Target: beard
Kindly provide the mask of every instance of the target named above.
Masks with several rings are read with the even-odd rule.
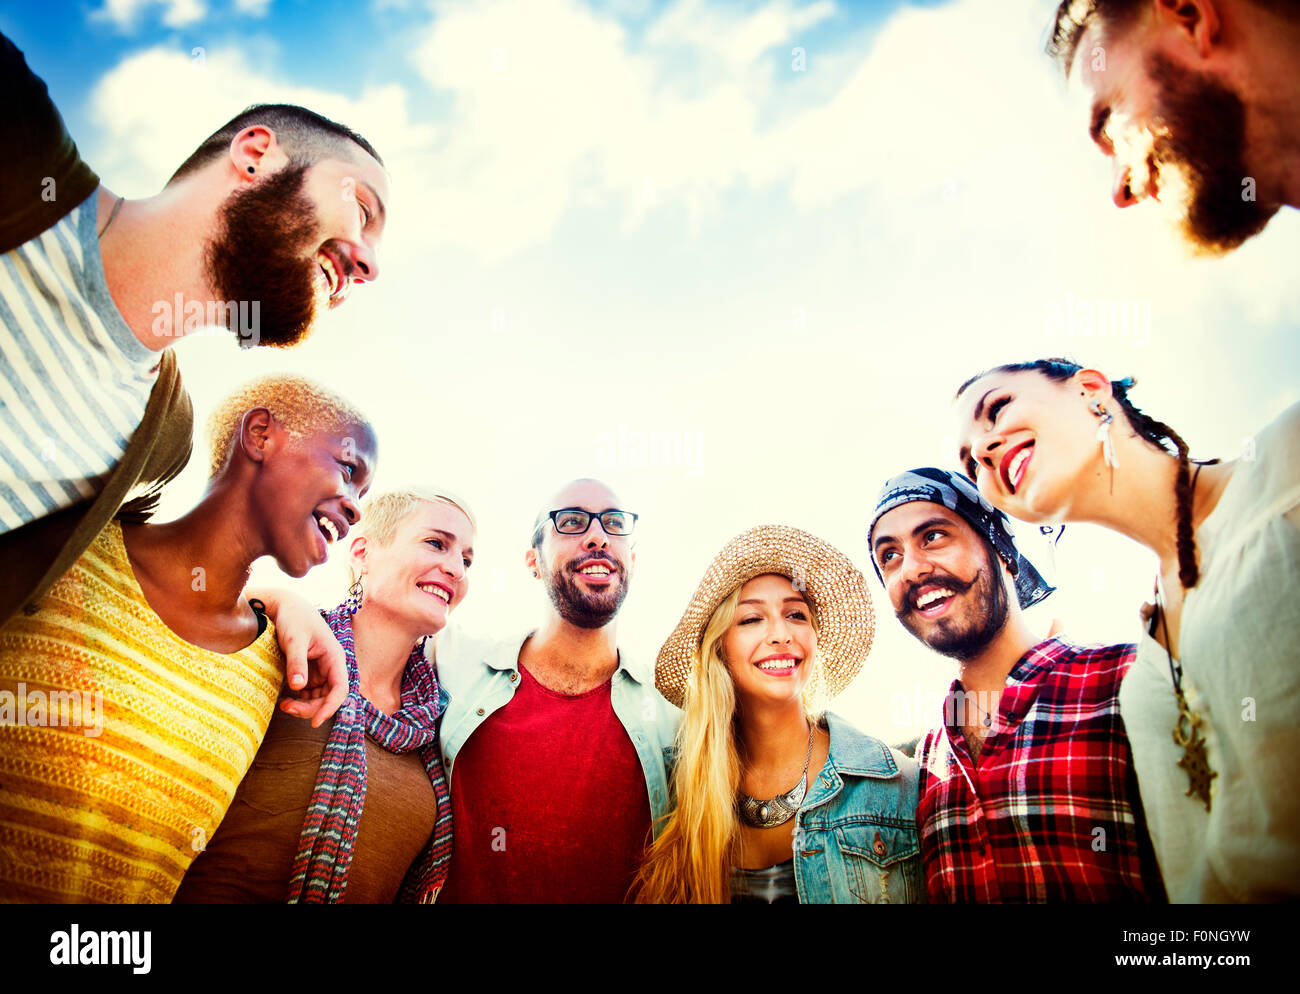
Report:
[[[605,627],[617,614],[627,593],[627,577],[622,565],[610,558],[600,555],[594,555],[558,567],[546,577],[547,592],[554,607],[563,620],[579,628],[595,630]],[[602,562],[619,577],[615,589],[607,591],[595,591],[582,589],[576,571],[594,562]]]
[[[1160,90],[1159,109],[1165,127],[1154,137],[1153,157],[1157,175],[1171,175],[1185,186],[1179,228],[1184,238],[1199,252],[1225,255],[1261,231],[1278,209],[1244,197],[1244,181],[1249,175],[1243,160],[1246,132],[1245,108],[1239,96],[1211,76],[1182,68],[1157,52],[1147,59],[1147,71]]]
[[[231,318],[245,309],[228,305],[226,325],[239,336],[241,347],[264,345],[287,348],[307,337],[315,318],[317,290],[314,246],[320,234],[313,203],[303,191],[307,166],[289,164],[261,180],[231,194],[219,209],[220,230],[206,248],[206,262],[211,285],[222,301],[256,305],[254,327],[231,328]]]
[[[1009,616],[1009,605],[996,554],[990,548],[986,552],[986,564],[969,583],[963,583],[949,574],[936,574],[925,578],[924,585],[937,583],[954,591],[954,601],[974,590],[974,601],[963,611],[954,611],[926,628],[927,622],[919,616],[913,605],[915,591],[922,583],[915,584],[906,592],[903,609],[896,611],[896,616],[910,633],[936,652],[964,662],[979,655],[1002,630]]]

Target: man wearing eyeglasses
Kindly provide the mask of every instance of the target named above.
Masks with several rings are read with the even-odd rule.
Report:
[[[624,901],[652,828],[669,809],[665,753],[672,743],[678,713],[655,690],[652,665],[617,647],[615,619],[626,595],[636,555],[631,546],[636,519],[603,483],[583,478],[564,486],[538,515],[524,564],[547,591],[551,606],[536,629],[522,638],[487,646],[449,640],[438,646],[439,679],[450,700],[441,722],[442,747],[451,787],[455,842],[449,878],[439,900],[443,903],[616,903]]]

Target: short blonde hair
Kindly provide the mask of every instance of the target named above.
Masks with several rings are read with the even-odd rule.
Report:
[[[357,533],[382,546],[388,546],[394,539],[398,526],[424,503],[442,503],[455,507],[463,513],[469,521],[472,529],[477,532],[477,523],[474,515],[466,502],[448,491],[432,487],[416,486],[381,493],[368,497],[362,506],[360,519],[356,529]],[[349,563],[350,581],[355,582],[359,575]]]
[[[354,426],[370,428],[369,421],[361,411],[340,395],[306,378],[290,374],[271,374],[248,382],[220,403],[208,418],[207,432],[211,447],[210,476],[214,478],[227,466],[244,415],[253,408],[266,408],[277,423],[295,440],[313,433],[341,431]]]

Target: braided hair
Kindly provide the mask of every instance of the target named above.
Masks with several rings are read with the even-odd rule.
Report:
[[[1188,445],[1173,428],[1149,416],[1136,407],[1127,395],[1137,381],[1127,377],[1110,383],[1112,393],[1136,435],[1157,448],[1176,458],[1178,462],[1175,489],[1176,511],[1176,545],[1181,585],[1186,589],[1194,588],[1199,578],[1192,522],[1192,487]],[[1057,382],[1067,381],[1084,367],[1067,359],[1056,357],[1026,362],[1003,364],[969,378],[957,391],[958,397],[975,381],[994,373],[1035,372]]]

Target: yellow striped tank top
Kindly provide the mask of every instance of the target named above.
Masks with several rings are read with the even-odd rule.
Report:
[[[283,680],[283,662],[272,625],[246,649],[227,655],[199,648],[174,635],[148,605],[130,567],[119,524],[113,521],[30,615],[19,614],[0,630],[0,900],[31,902],[168,902],[190,864],[216,831],[265,734]]]

